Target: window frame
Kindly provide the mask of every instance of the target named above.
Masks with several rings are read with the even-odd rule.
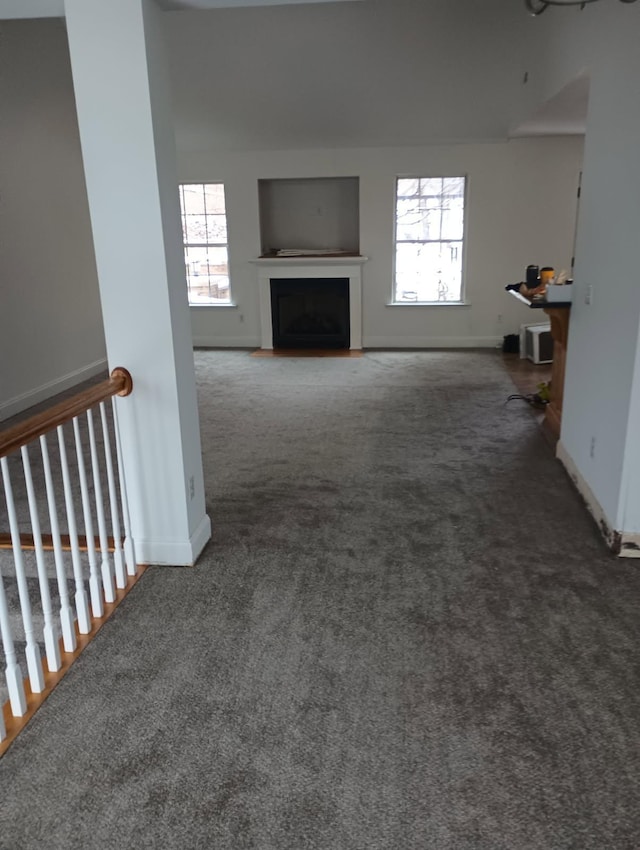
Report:
[[[208,181],[184,181],[179,183],[179,193],[180,215],[183,249],[183,259],[185,267],[185,282],[189,307],[199,309],[236,307],[232,293],[231,277],[229,257],[229,237],[227,207],[227,194],[225,182],[220,180],[212,180]],[[227,242],[186,242],[186,226],[183,202],[183,188],[194,186],[221,186],[224,194],[224,214],[227,237]],[[186,251],[192,248],[225,248],[227,257],[227,276],[229,283],[229,291],[228,300],[223,301],[191,302],[191,289],[187,272],[187,262]],[[207,217],[206,209],[203,217]]]
[[[452,307],[469,306],[466,296],[466,258],[467,250],[469,175],[465,172],[454,174],[449,173],[441,174],[425,173],[396,175],[395,181],[393,215],[394,219],[393,232],[393,261],[391,287],[391,298],[387,306],[400,307]],[[459,179],[464,180],[464,187],[462,195],[463,207],[462,237],[459,239],[398,240],[398,216],[399,180],[428,180],[430,179],[438,180]],[[399,244],[419,245],[426,244],[443,244],[461,241],[461,249],[460,272],[461,278],[459,299],[453,300],[417,301],[401,300],[397,299],[397,257]]]

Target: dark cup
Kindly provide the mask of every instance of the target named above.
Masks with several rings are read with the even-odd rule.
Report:
[[[526,283],[529,288],[534,288],[538,285],[539,271],[539,267],[536,265],[529,265],[526,269]]]

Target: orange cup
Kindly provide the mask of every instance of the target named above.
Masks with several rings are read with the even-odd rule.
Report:
[[[544,286],[550,284],[554,277],[555,272],[554,268],[550,267],[543,267],[540,271],[540,284]]]

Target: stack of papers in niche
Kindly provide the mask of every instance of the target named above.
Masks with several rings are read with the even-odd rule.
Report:
[[[277,257],[297,256],[314,255],[321,255],[344,254],[349,252],[339,248],[324,248],[326,249],[310,248],[296,249],[290,248],[292,249],[281,249],[276,252]]]

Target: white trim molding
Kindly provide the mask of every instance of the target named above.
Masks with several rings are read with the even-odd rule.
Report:
[[[103,358],[52,380],[0,403],[0,421],[7,419],[39,403],[47,400],[53,396],[72,388],[78,384],[93,377],[107,371],[107,359]]]
[[[616,530],[612,525],[599,502],[577,467],[575,463],[561,441],[558,441],[556,449],[556,457],[562,464],[588,508],[608,546],[612,552],[620,557],[635,558],[640,558],[640,534]]]
[[[221,309],[237,309],[238,307],[237,303],[233,302],[225,302],[215,303],[189,303],[189,308],[196,311],[200,310]]]
[[[621,532],[620,543],[619,557],[636,558],[640,558],[640,533]]]
[[[225,348],[240,349],[254,349],[260,347],[260,340],[257,336],[233,337],[221,336],[212,332],[212,334],[194,335],[192,338],[194,348],[206,348],[221,349]]]
[[[363,348],[390,349],[407,348],[426,349],[449,348],[495,348],[502,345],[502,337],[468,337],[448,336],[444,337],[426,336],[365,336],[363,342]]]
[[[211,537],[211,522],[209,517],[206,513],[188,540],[153,540],[134,537],[134,542],[137,559],[141,563],[149,565],[168,566],[193,566],[207,543]]]
[[[347,278],[349,283],[350,350],[360,350],[362,346],[362,266],[369,258],[364,256],[348,257],[320,257],[303,256],[292,258],[261,258],[250,261],[258,267],[258,284],[260,304],[261,339],[261,349],[273,350],[273,332],[271,306],[271,291],[270,282],[272,278]]]
[[[470,307],[472,306],[471,302],[465,301],[453,301],[449,302],[443,301],[430,302],[408,301],[389,301],[385,306],[394,308],[398,307],[403,308],[430,308],[435,307],[439,309],[445,307]]]

